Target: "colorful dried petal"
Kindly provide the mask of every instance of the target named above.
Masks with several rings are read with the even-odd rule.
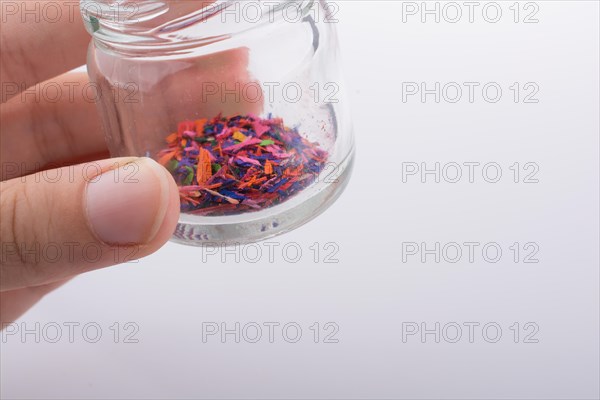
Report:
[[[197,182],[199,185],[207,182],[211,178],[212,174],[212,169],[209,151],[203,148],[199,152],[197,167],[196,173],[197,177]]]

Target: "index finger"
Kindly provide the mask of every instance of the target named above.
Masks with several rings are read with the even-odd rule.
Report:
[[[87,47],[91,39],[86,31],[81,20],[78,0],[44,0],[24,1],[0,0],[0,19],[1,23],[0,38],[0,67],[1,93],[0,102],[4,103],[14,96],[36,84],[85,64]]]

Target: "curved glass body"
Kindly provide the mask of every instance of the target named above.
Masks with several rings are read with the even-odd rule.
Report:
[[[165,166],[173,175],[179,187],[182,213],[173,240],[191,245],[221,245],[261,240],[297,227],[324,211],[339,195],[347,183],[352,166],[354,142],[350,118],[339,68],[335,20],[325,2],[288,0],[268,2],[164,0],[160,1],[82,0],[81,8],[86,27],[93,37],[88,56],[88,73],[101,94],[98,104],[111,156],[149,156]]]

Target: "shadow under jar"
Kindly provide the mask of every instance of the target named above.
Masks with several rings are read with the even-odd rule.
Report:
[[[223,245],[258,241],[294,229],[321,213],[340,195],[348,180],[352,169],[354,141],[339,65],[334,9],[324,1],[207,1],[173,0],[151,1],[81,0],[81,10],[87,29],[93,37],[88,56],[88,72],[98,93],[98,104],[111,156],[146,156],[156,160],[171,172],[180,190],[181,215],[172,240],[189,245]]]

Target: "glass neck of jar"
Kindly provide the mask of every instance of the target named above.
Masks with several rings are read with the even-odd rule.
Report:
[[[80,0],[80,8],[85,26],[98,45],[114,51],[133,54],[151,49],[168,53],[184,52],[188,49],[211,45],[256,31],[262,26],[280,23],[293,13],[296,19],[301,20],[309,15],[312,8],[317,0],[284,0],[262,1],[230,0]]]

